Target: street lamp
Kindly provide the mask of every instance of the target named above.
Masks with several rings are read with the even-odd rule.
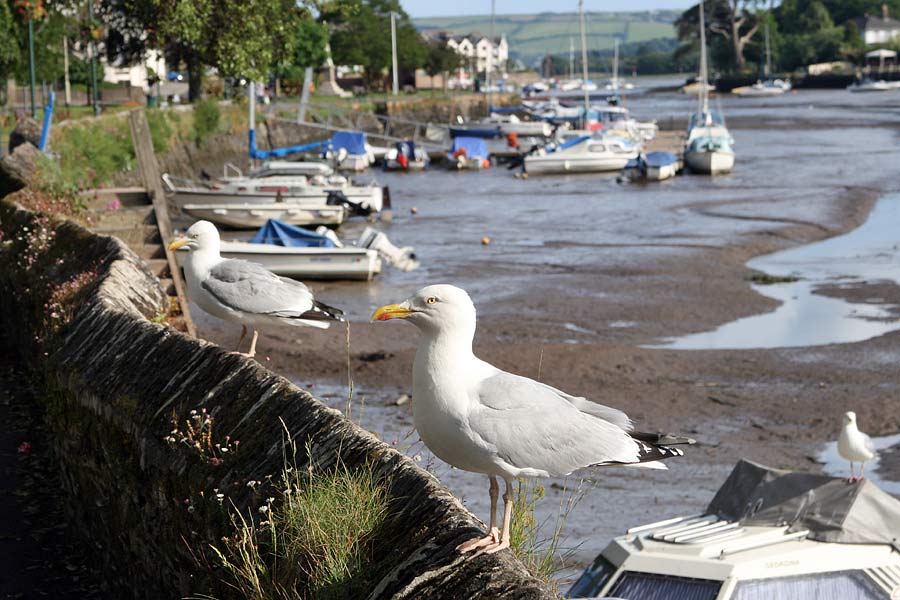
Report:
[[[398,70],[397,51],[396,28],[396,21],[397,13],[392,11],[390,14],[391,24],[392,56],[392,65],[393,69],[392,78],[392,91],[394,96],[398,96]]]

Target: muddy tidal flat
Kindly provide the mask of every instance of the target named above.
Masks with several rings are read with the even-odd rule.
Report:
[[[500,367],[627,411],[641,429],[679,432],[696,437],[699,443],[665,473],[619,469],[581,473],[565,481],[547,481],[548,495],[539,507],[550,531],[566,487],[588,479],[590,488],[568,519],[565,547],[572,549],[567,574],[575,573],[628,526],[702,510],[739,457],[777,467],[821,471],[824,444],[837,438],[843,412],[856,410],[861,428],[876,437],[900,433],[900,331],[881,327],[851,343],[832,343],[828,337],[745,349],[676,349],[665,344],[776,310],[786,299],[759,291],[761,271],[747,261],[846,234],[874,218],[900,220],[900,210],[872,210],[880,200],[900,191],[900,112],[894,95],[801,90],[776,99],[723,98],[720,103],[737,144],[734,174],[712,178],[686,175],[656,185],[617,184],[616,174],[517,178],[501,167],[478,173],[432,172],[404,175],[373,173],[391,188],[395,219],[382,227],[396,245],[413,245],[424,266],[408,274],[387,269],[372,283],[312,283],[319,298],[350,313],[349,367],[354,384],[353,418],[386,441],[417,458],[481,518],[487,518],[487,478],[451,469],[429,456],[413,431],[411,408],[390,403],[410,389],[416,331],[406,323],[368,323],[373,308],[402,300],[425,283],[452,283],[470,291],[479,313],[475,353]],[[871,313],[801,313],[790,326],[813,331],[840,322],[841,330],[897,318],[900,301],[900,223],[877,222],[873,230],[896,232],[864,251],[884,259],[879,269],[857,271],[850,256],[822,256],[819,262],[843,260],[842,268],[822,277],[824,264],[793,267],[809,295],[869,306]],[[284,329],[261,332],[261,361],[336,407],[347,408],[348,338],[342,326],[327,331]],[[683,127],[694,102],[674,93],[630,99],[626,104],[637,118]],[[196,311],[202,336],[232,348],[240,332]],[[365,224],[352,222],[338,232],[353,240]],[[884,481],[900,477],[895,461],[885,461]]]

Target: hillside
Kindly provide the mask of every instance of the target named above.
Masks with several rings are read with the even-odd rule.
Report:
[[[547,54],[568,54],[571,39],[579,49],[579,23],[577,13],[545,13],[529,15],[497,15],[495,19],[495,30],[497,34],[505,33],[509,42],[511,56],[529,64]],[[654,11],[629,13],[586,13],[586,26],[589,50],[600,50],[612,48],[616,37],[626,44],[656,39],[675,39],[675,32],[672,24],[680,13],[679,11]],[[458,34],[465,34],[473,32],[489,33],[491,20],[489,15],[440,17],[414,19],[415,25],[421,30],[446,30]]]

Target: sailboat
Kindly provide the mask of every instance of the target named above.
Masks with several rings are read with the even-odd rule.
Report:
[[[731,146],[734,142],[719,111],[710,111],[709,102],[708,71],[705,28],[704,1],[699,2],[699,18],[701,47],[699,80],[701,84],[698,96],[699,100],[699,110],[691,116],[688,127],[684,153],[685,163],[693,172],[710,175],[729,173],[733,168],[735,156]]]
[[[759,80],[752,85],[735,88],[732,93],[741,97],[767,97],[781,95],[791,90],[792,86],[789,80],[775,79],[771,77],[772,70],[771,61],[771,51],[769,39],[769,30],[767,25],[765,28],[765,49],[766,53],[765,80]]]

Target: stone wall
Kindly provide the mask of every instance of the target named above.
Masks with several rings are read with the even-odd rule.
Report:
[[[310,447],[317,470],[341,462],[351,470],[371,467],[389,491],[392,512],[374,542],[371,598],[549,598],[553,595],[507,552],[467,559],[457,556],[453,547],[483,528],[438,481],[411,461],[297,387],[253,361],[154,322],[166,298],[144,264],[117,239],[93,234],[70,222],[48,222],[12,203],[26,189],[0,201],[0,332],[44,382],[46,418],[54,436],[71,520],[102,566],[111,597],[159,599],[209,593],[225,599],[232,593],[196,563],[191,551],[217,541],[229,525],[226,513],[215,499],[215,489],[226,495],[226,501],[245,511],[259,506],[271,490],[247,487],[246,482],[280,474],[283,464],[284,424],[299,448]],[[215,418],[215,437],[240,440],[240,449],[216,465],[187,448],[167,445],[173,415],[179,419],[204,408]],[[306,468],[304,455],[297,455],[298,467]],[[45,227],[49,235],[33,235]]]

